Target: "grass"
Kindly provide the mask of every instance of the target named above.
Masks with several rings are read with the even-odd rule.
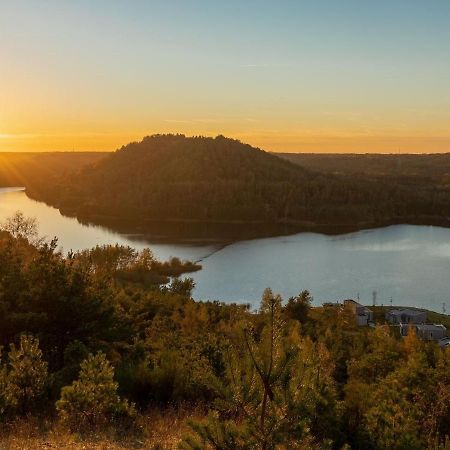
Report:
[[[0,450],[38,450],[43,449],[98,450],[114,450],[137,449],[162,450],[177,449],[182,438],[190,429],[186,423],[188,419],[204,417],[202,412],[186,408],[177,409],[152,410],[138,418],[138,426],[143,431],[139,435],[129,436],[118,436],[113,431],[100,434],[91,433],[84,436],[77,433],[72,433],[55,421],[42,420],[32,417],[18,419],[11,423],[0,425]]]

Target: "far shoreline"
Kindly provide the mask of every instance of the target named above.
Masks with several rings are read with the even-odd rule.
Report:
[[[147,218],[133,219],[118,216],[95,214],[81,214],[77,211],[53,204],[26,189],[16,188],[24,191],[28,198],[45,204],[58,210],[62,216],[77,219],[80,223],[88,225],[101,226],[118,233],[143,235],[159,243],[181,243],[201,245],[206,244],[217,244],[225,246],[240,241],[295,235],[301,233],[314,233],[332,236],[338,236],[360,231],[370,230],[398,225],[435,226],[445,228],[450,228],[450,218],[426,216],[390,219],[386,221],[332,224],[317,223],[306,221],[296,221],[292,220],[274,222],[237,220],[223,221],[202,221],[194,219],[151,219]]]

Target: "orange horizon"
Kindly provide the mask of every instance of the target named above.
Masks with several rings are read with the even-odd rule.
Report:
[[[220,134],[232,138],[273,153],[309,153],[388,154],[421,154],[446,153],[450,152],[450,137],[442,136],[427,137],[423,136],[408,137],[398,136],[329,136],[267,135],[255,135],[247,133],[204,133],[164,130],[160,133],[179,133],[188,136],[201,136],[214,137]],[[67,152],[112,152],[129,143],[142,140],[146,136],[158,133],[156,132],[147,133],[146,132],[127,134],[113,134],[61,135],[31,135],[0,134],[0,152],[4,153]]]
[[[427,137],[419,136],[415,137],[389,136],[291,136],[281,136],[277,139],[273,136],[258,136],[246,134],[204,133],[193,133],[179,132],[188,136],[202,135],[212,137],[222,134],[266,151],[276,153],[307,153],[330,154],[433,154],[450,152],[450,137],[440,136]],[[93,135],[71,136],[45,135],[0,135],[0,153],[87,152],[112,152],[131,142],[140,141],[144,137],[155,133],[135,133],[127,135],[101,134]],[[171,133],[167,129],[163,133]]]
[[[346,5],[331,0],[326,8],[311,2],[290,2],[287,8],[271,2],[259,5],[257,15],[252,2],[236,2],[236,8],[208,1],[208,7],[200,8],[186,1],[176,5],[171,2],[141,2],[140,6],[121,3],[107,8],[101,3],[57,2],[58,7],[40,2],[6,2],[0,16],[0,57],[3,64],[0,73],[0,151],[111,151],[153,133],[176,133],[211,136],[222,134],[271,152],[311,153],[445,153],[450,151],[449,38],[448,16],[450,6],[423,4],[408,8],[390,3],[351,2]]]

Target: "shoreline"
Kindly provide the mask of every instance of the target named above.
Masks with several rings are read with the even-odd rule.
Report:
[[[262,221],[228,220],[216,220],[204,221],[196,219],[181,219],[177,218],[153,219],[143,217],[132,219],[125,217],[102,214],[82,214],[75,210],[57,204],[53,204],[25,188],[25,193],[29,199],[41,202],[58,210],[62,216],[73,218],[86,225],[102,226],[120,234],[147,236],[156,242],[184,243],[193,244],[219,244],[225,246],[235,242],[265,238],[287,236],[302,233],[315,233],[333,236],[343,235],[356,232],[398,225],[436,226],[450,229],[450,218],[432,216],[391,218],[386,220],[374,221],[364,221],[356,223],[339,223],[331,224],[297,220]]]

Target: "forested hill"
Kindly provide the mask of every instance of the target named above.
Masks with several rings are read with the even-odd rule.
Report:
[[[442,188],[427,187],[423,190],[412,190],[389,179],[379,180],[360,177],[348,177],[324,173],[304,168],[271,154],[234,140],[219,136],[215,138],[187,137],[180,135],[155,135],[123,147],[114,153],[86,167],[75,175],[27,186],[30,195],[61,208],[63,212],[94,221],[103,217],[126,218],[138,224],[153,221],[190,222],[288,223],[304,227],[323,226],[350,226],[355,228],[400,222],[413,223],[444,223],[450,215],[450,191]]]

